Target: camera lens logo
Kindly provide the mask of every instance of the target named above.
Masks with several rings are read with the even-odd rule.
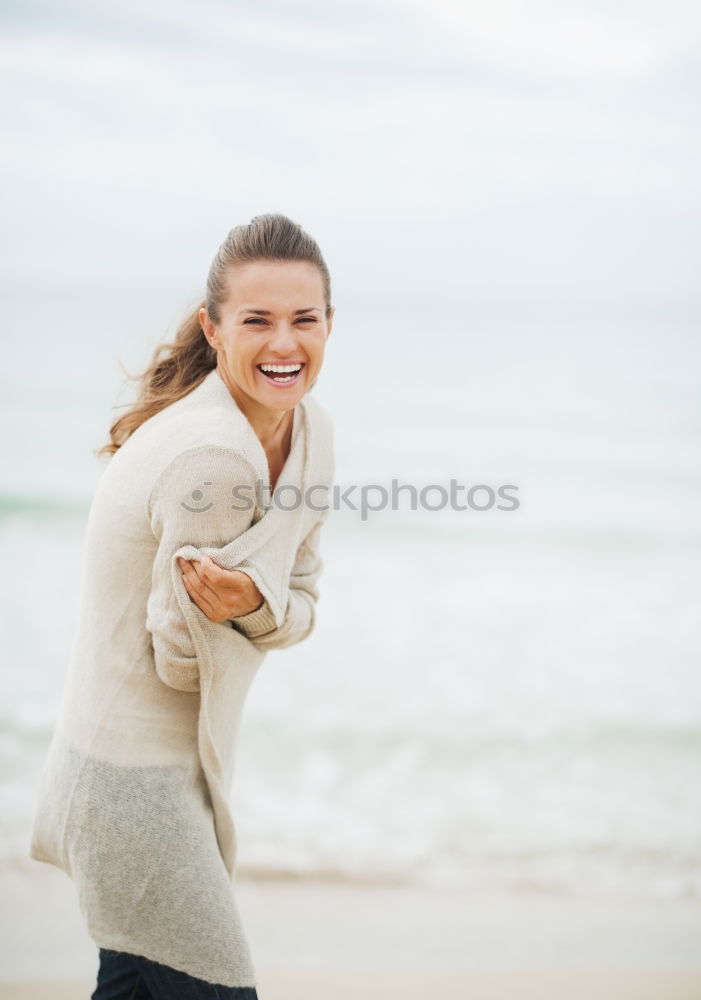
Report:
[[[190,506],[185,500],[181,501],[181,506],[191,512],[204,512],[210,509],[214,506],[212,501],[203,506],[205,499],[205,492],[200,489],[196,489],[191,492],[189,499],[198,506]],[[202,486],[211,486],[213,481],[205,481]]]

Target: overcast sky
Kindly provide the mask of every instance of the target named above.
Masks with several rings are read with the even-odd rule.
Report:
[[[197,0],[27,3],[3,2],[0,83],[4,144],[4,285],[12,292],[57,287],[181,285],[185,294],[197,294],[217,245],[231,226],[264,211],[284,211],[318,238],[338,284],[421,294],[444,288],[476,294],[652,299],[694,307],[698,288],[700,7],[692,2],[533,0],[398,0],[240,3]]]

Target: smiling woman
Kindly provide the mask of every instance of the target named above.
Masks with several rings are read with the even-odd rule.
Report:
[[[31,830],[30,857],[60,867],[73,877],[88,930],[99,950],[98,982],[92,1000],[137,996],[174,999],[212,996],[255,999],[256,973],[231,886],[236,864],[236,831],[229,803],[239,722],[247,691],[267,652],[301,642],[314,628],[321,570],[320,533],[329,506],[262,506],[258,487],[331,488],[334,473],[333,432],[329,416],[309,392],[320,372],[333,315],[328,272],[314,240],[284,215],[263,215],[231,231],[211,264],[205,301],[185,320],[172,344],[161,345],[143,376],[138,401],[111,427],[109,444],[100,451],[112,457],[98,484],[88,519],[80,609],[63,702],[42,774]]]
[[[213,297],[198,310],[198,321],[208,342],[217,353],[217,368],[235,400],[254,426],[268,457],[273,488],[289,450],[293,409],[297,402],[314,384],[323,362],[326,341],[331,331],[335,309],[328,305],[324,277],[318,266],[308,261],[257,260],[245,263],[230,263],[215,285],[220,300]],[[270,304],[264,309],[253,305],[263,301]],[[313,304],[299,307],[299,300]]]

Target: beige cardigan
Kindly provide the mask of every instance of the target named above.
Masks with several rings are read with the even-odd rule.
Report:
[[[290,453],[270,503],[268,461],[258,437],[215,369],[192,391],[145,422],[114,455],[100,478],[88,518],[80,607],[60,713],[40,780],[28,849],[31,857],[60,867],[74,878],[88,931],[98,946],[138,954],[223,986],[256,986],[255,971],[232,889],[236,858],[236,828],[228,805],[240,716],[247,691],[268,650],[289,646],[306,638],[314,627],[321,559],[319,546],[321,525],[328,515],[334,471],[333,430],[329,416],[315,398],[307,394],[295,408]],[[196,558],[206,552],[222,567],[248,572],[264,596],[262,608],[224,623],[211,622],[186,593],[177,557]],[[306,501],[296,501],[295,486],[307,491]]]

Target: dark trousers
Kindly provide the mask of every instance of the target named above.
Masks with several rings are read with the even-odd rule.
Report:
[[[258,1000],[256,987],[230,987],[211,984],[182,972],[140,956],[99,948],[100,962],[96,987],[90,1000]]]

